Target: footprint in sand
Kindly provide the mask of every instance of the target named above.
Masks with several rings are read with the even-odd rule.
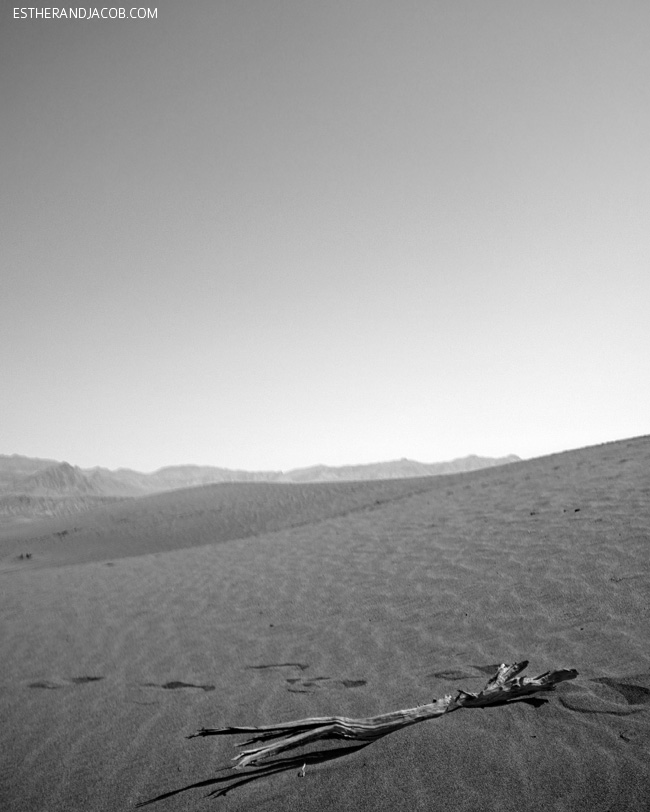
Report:
[[[299,693],[310,693],[311,691],[302,689],[306,689],[318,687],[318,682],[326,681],[330,679],[329,677],[315,677],[304,680],[296,677],[294,678],[286,678],[286,682],[290,685],[302,686],[288,689],[289,691]]]
[[[149,683],[144,683],[142,687],[149,687],[167,690],[174,690],[187,688],[192,689],[199,689],[207,692],[215,690],[215,686],[207,684],[195,684],[178,681],[171,681],[163,684]]]
[[[29,688],[42,689],[52,690],[57,689],[64,687],[64,684],[54,682],[47,680],[30,683],[28,686]]]
[[[615,680],[607,677],[592,679],[592,682],[603,684],[613,689],[623,696],[627,703],[631,705],[650,704],[650,689],[640,685]]]
[[[286,662],[284,663],[276,663],[256,665],[250,665],[246,667],[251,670],[259,670],[283,668],[290,667],[297,668],[301,671],[305,671],[309,668],[309,664],[297,662]]]
[[[79,676],[58,682],[50,680],[45,680],[34,682],[27,686],[31,688],[52,690],[62,688],[66,686],[66,684],[73,684],[78,685],[101,681],[105,678],[102,676]]]
[[[289,678],[286,680],[290,685],[295,686],[287,689],[289,692],[298,693],[313,693],[312,689],[321,687],[321,683],[326,681],[329,683],[325,687],[342,687],[348,689],[358,688],[366,685],[368,681],[361,679],[356,680],[350,679],[341,679],[333,680],[329,677],[318,677],[307,680],[303,680],[296,678]]]
[[[286,682],[291,686],[287,690],[293,693],[312,693],[314,689],[320,687],[319,683],[328,682],[330,686],[341,686],[348,689],[361,687],[367,684],[366,680],[341,679],[335,680],[327,676],[322,676],[318,677],[303,678],[297,677],[286,678]],[[276,663],[246,666],[248,669],[255,670],[290,668],[294,668],[300,671],[305,671],[310,667],[309,664],[298,662],[286,662],[282,663]]]
[[[620,716],[626,716],[643,712],[645,708],[639,706],[650,704],[650,688],[627,681],[627,679],[650,679],[650,674],[642,674],[634,677],[614,679],[609,677],[593,678],[590,682],[603,685],[615,692],[625,700],[626,708],[612,700],[608,700],[601,695],[595,694],[587,688],[580,688],[576,686],[568,686],[564,696],[559,697],[560,703],[569,710],[582,713],[605,714]]]

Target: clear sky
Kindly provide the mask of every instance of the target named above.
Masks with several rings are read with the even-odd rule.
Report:
[[[177,462],[282,471],[303,465],[359,463],[405,457],[431,462],[472,454],[531,456],[650,433],[650,4],[645,0],[232,0],[157,3],[157,20],[15,19],[9,2],[0,8],[0,453],[52,457],[83,466],[130,467],[146,471]]]

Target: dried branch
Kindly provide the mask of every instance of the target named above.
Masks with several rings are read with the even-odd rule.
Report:
[[[516,676],[528,666],[528,660],[510,665],[502,664],[480,693],[476,694],[460,690],[455,697],[448,695],[429,704],[372,717],[357,719],[336,716],[328,717],[315,717],[273,725],[249,727],[204,728],[188,737],[250,733],[256,734],[237,746],[244,746],[273,739],[277,741],[241,751],[234,759],[237,763],[235,768],[240,770],[283,752],[318,740],[341,739],[369,743],[401,728],[463,708],[477,708],[511,701],[541,691],[551,690],[562,681],[576,679],[576,670],[564,670],[550,671],[534,678]]]

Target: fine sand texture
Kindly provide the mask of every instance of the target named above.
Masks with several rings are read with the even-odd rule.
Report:
[[[466,474],[413,480],[325,485],[234,484],[204,487],[123,502],[70,519],[27,526],[0,539],[0,809],[16,812],[115,812],[143,805],[156,812],[191,810],[522,810],[647,811],[650,789],[650,438],[638,438]],[[341,741],[308,745],[287,768],[258,778],[226,769],[244,736],[186,738],[202,728],[265,725],[318,716],[367,717],[413,707],[461,689],[478,692],[500,664],[528,659],[530,676],[554,669],[577,669],[578,677],[537,698],[484,708],[466,708],[405,728],[350,753]]]

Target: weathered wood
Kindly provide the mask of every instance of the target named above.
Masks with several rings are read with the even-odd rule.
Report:
[[[576,679],[578,671],[565,669],[546,672],[534,678],[517,676],[528,666],[528,660],[510,665],[502,664],[483,690],[477,694],[459,690],[454,698],[450,694],[428,704],[367,718],[356,719],[335,716],[310,718],[272,725],[248,727],[204,728],[188,737],[253,733],[252,737],[238,745],[242,747],[259,742],[266,742],[271,739],[279,740],[243,750],[235,757],[236,769],[243,769],[283,752],[319,740],[340,739],[369,743],[401,728],[446,714],[462,708],[475,708],[507,702],[542,691],[553,690],[556,685],[563,681]]]

